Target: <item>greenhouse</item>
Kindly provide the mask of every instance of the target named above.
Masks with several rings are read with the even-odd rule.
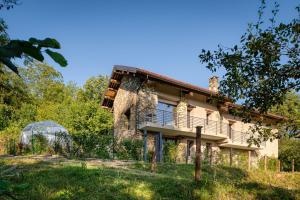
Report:
[[[45,138],[48,142],[50,144],[59,143],[63,145],[70,142],[71,138],[66,128],[58,124],[53,121],[39,121],[41,122],[36,122],[29,124],[23,129],[21,133],[20,140],[21,143],[26,145],[31,144],[33,138],[37,136],[41,136]]]

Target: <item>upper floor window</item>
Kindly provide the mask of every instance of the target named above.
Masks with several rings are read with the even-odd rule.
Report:
[[[175,110],[176,106],[171,104],[160,101],[159,100],[157,107],[157,114],[156,112],[157,117],[157,121],[163,125],[174,125],[176,123],[175,120],[176,119]]]
[[[170,112],[174,112],[174,108],[176,108],[176,106],[171,104],[166,103],[161,101],[158,101],[157,109],[166,111]]]
[[[206,123],[208,126],[210,119],[210,117],[213,111],[209,110],[206,110]]]
[[[123,114],[126,116],[127,122],[127,129],[130,130],[131,128],[131,119],[130,119],[131,117],[131,113],[130,108]]]

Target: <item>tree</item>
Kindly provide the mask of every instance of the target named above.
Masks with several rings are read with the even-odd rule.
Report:
[[[28,92],[28,90],[25,82],[16,75],[16,74],[5,69],[3,65],[0,64],[0,131],[4,129],[9,126],[10,121],[14,115],[15,111],[21,108],[22,104],[25,103],[32,103],[32,98]]]
[[[279,126],[280,128],[280,132],[289,137],[292,137],[296,135],[300,130],[300,95],[294,92],[288,92],[283,103],[272,108],[272,112],[288,118],[289,119],[285,121]]]
[[[45,63],[42,63],[35,61],[31,62],[28,62],[24,68],[20,68],[20,74],[21,78],[25,81],[29,91],[31,94],[37,100],[41,101],[62,102],[66,96],[64,92],[65,86],[63,82],[63,77],[61,73],[56,70],[51,66]]]
[[[97,75],[99,76],[92,77],[87,80],[83,87],[79,92],[78,97],[79,98],[83,101],[92,100],[97,101],[98,103],[102,100],[104,92],[107,87],[109,79],[107,76]]]
[[[300,171],[300,150],[299,152],[300,146],[300,140],[294,140],[285,138],[285,139],[280,140],[279,145],[279,159],[281,160],[283,167],[284,170],[290,170],[291,172],[292,165],[292,161],[294,158],[295,165],[295,169],[296,171]]]
[[[225,74],[220,84],[220,95],[229,97],[234,102],[241,101],[243,107],[240,113],[246,123],[254,119],[251,115],[252,111],[257,111],[262,115],[267,113],[274,105],[282,104],[287,93],[291,90],[300,91],[300,49],[299,45],[300,41],[300,6],[296,7],[297,16],[288,23],[277,23],[276,19],[279,9],[279,5],[276,1],[272,12],[273,16],[269,20],[270,24],[266,24],[263,16],[266,5],[264,0],[258,12],[259,17],[258,22],[254,24],[250,24],[245,34],[241,35],[240,44],[230,48],[226,48],[219,45],[217,50],[212,52],[208,50],[203,49],[199,57],[201,62],[206,64],[207,68],[214,72],[218,69],[225,68]],[[264,135],[263,140],[273,137],[269,130],[268,134],[260,132],[260,136]],[[262,125],[262,120],[256,120],[258,125]],[[261,142],[253,140],[254,144]]]

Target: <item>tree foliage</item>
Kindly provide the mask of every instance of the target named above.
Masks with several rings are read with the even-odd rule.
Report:
[[[19,68],[21,78],[14,73],[9,71],[4,68],[5,73],[0,74],[0,79],[2,77],[5,88],[0,86],[1,91],[0,96],[0,138],[13,138],[17,139],[20,132],[27,124],[35,121],[52,120],[62,125],[67,128],[73,137],[75,142],[74,148],[76,147],[81,154],[87,154],[84,156],[91,156],[95,155],[107,157],[110,156],[107,146],[112,144],[112,114],[100,106],[99,101],[106,86],[106,79],[103,75],[89,79],[81,88],[72,83],[64,83],[62,75],[52,67],[47,64],[34,61],[36,62],[28,62],[26,66]]]
[[[282,139],[279,144],[279,158],[281,161],[283,165],[283,170],[287,170],[291,171],[292,167],[292,161],[294,158],[295,167],[295,171],[299,171],[300,169],[300,150],[299,152],[300,146],[300,140],[293,140],[286,138],[284,139]]]
[[[272,11],[272,17],[266,22],[264,15],[266,4],[264,0],[258,12],[259,19],[256,23],[250,24],[245,34],[241,35],[240,44],[227,48],[220,45],[216,51],[203,50],[199,56],[201,62],[206,64],[206,67],[213,72],[221,68],[225,69],[225,74],[220,84],[220,94],[228,97],[235,102],[242,102],[243,109],[241,114],[246,122],[252,121],[250,113],[255,110],[262,114],[266,114],[274,106],[283,103],[286,95],[292,89],[296,91],[300,91],[300,49],[299,45],[300,41],[300,6],[296,7],[295,18],[288,23],[278,23],[276,19],[279,9],[279,4],[275,2],[275,5]]]
[[[291,137],[295,136],[300,130],[300,95],[294,92],[288,92],[283,103],[272,108],[272,112],[288,118],[288,120],[282,122],[279,127],[280,127],[280,132],[284,134],[281,135],[285,135]]]

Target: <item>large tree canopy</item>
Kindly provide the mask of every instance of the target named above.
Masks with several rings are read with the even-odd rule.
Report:
[[[240,44],[227,48],[220,45],[216,51],[203,50],[199,56],[201,62],[206,64],[206,67],[213,72],[221,68],[225,69],[225,74],[220,83],[220,94],[229,97],[235,102],[242,102],[244,110],[243,114],[245,121],[249,121],[249,115],[245,114],[257,109],[261,114],[267,113],[273,106],[284,103],[287,93],[291,90],[300,91],[300,49],[299,45],[300,41],[300,6],[296,7],[295,18],[288,23],[279,23],[275,21],[279,10],[279,6],[276,2],[272,13],[272,18],[268,20],[264,20],[264,13],[266,5],[263,0],[258,12],[259,17],[258,22],[254,24],[250,24],[245,34],[241,35]]]

